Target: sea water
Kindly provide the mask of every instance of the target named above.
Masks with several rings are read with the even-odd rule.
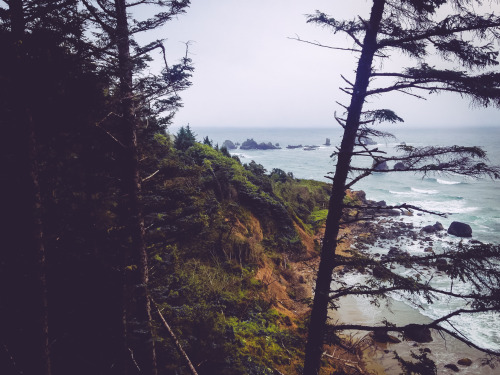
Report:
[[[500,244],[500,181],[494,181],[488,178],[480,179],[465,178],[457,175],[424,175],[411,172],[375,173],[352,186],[356,190],[364,190],[368,199],[379,201],[383,200],[389,205],[408,204],[421,207],[426,210],[446,214],[446,218],[427,214],[403,218],[412,222],[417,229],[440,221],[446,229],[454,221],[465,222],[472,227],[474,239],[484,242]],[[280,145],[280,150],[231,150],[231,154],[238,156],[243,163],[254,161],[264,166],[270,173],[275,167],[291,173],[298,178],[319,180],[329,182],[334,170],[334,160],[330,157],[340,144],[342,133],[340,128],[311,128],[303,129],[267,128],[194,128],[199,140],[206,136],[220,146],[226,140],[242,143],[247,139]],[[397,138],[375,139],[378,144],[373,146],[389,154],[394,154],[394,147],[402,143],[411,146],[481,146],[487,153],[491,165],[500,165],[500,125],[495,128],[472,127],[432,129],[397,126],[390,130]],[[500,319],[498,314],[482,314],[478,316],[461,316],[453,319],[453,323],[459,325],[469,339],[481,346],[500,351]],[[422,313],[429,318],[435,319],[444,315],[460,303],[450,299],[444,299],[432,305],[425,305],[424,301],[414,301],[426,306]],[[434,286],[447,289],[449,281],[445,277],[433,279]],[[380,243],[371,250],[382,254],[388,251],[390,243]],[[350,302],[358,304],[361,311],[367,311],[368,301],[358,298]],[[287,149],[287,145],[320,146],[315,150],[307,151],[302,148]],[[424,251],[419,246],[408,245],[404,249],[413,254]],[[359,166],[370,166],[371,160],[358,159],[353,162]],[[407,307],[413,305],[402,296],[393,294],[394,301],[404,301]],[[448,235],[446,246],[451,246],[460,240]],[[326,138],[330,138],[331,146],[324,145]],[[440,239],[434,238],[434,244],[439,243]],[[380,314],[374,309],[371,314]]]
[[[472,226],[474,238],[483,242],[500,243],[500,181],[494,181],[489,178],[478,179],[464,178],[457,175],[431,175],[425,176],[411,172],[398,172],[396,173],[376,173],[358,182],[353,188],[365,191],[368,199],[378,201],[383,200],[389,205],[405,203],[421,207],[430,211],[436,211],[447,214],[446,218],[427,216],[416,216],[416,224],[438,220],[447,228],[452,221],[462,221]],[[226,140],[241,143],[247,139],[253,139],[257,142],[269,142],[280,145],[281,149],[275,150],[230,150],[231,154],[239,156],[242,163],[248,163],[253,160],[262,165],[270,172],[275,168],[294,173],[294,177],[332,182],[328,178],[333,176],[334,161],[330,156],[340,144],[342,133],[340,128],[269,128],[205,128],[193,129],[200,140],[206,136],[220,146]],[[500,126],[487,128],[475,127],[433,129],[405,128],[399,125],[390,130],[397,137],[393,139],[375,139],[378,143],[375,147],[384,152],[392,153],[395,146],[403,142],[410,146],[479,146],[486,150],[490,164],[500,165]],[[303,148],[287,149],[287,145],[300,145],[319,145],[316,150],[304,152]],[[371,160],[359,158],[353,162],[360,166],[367,166]],[[332,146],[324,146],[326,138],[330,138]]]

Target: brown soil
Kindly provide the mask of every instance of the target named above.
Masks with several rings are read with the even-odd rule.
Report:
[[[321,228],[315,236],[311,236],[298,226],[295,227],[305,247],[305,251],[301,260],[286,262],[286,258],[278,268],[272,260],[266,260],[264,265],[257,271],[256,278],[262,282],[267,288],[267,296],[279,312],[290,318],[292,324],[291,328],[297,328],[297,322],[304,322],[310,311],[310,305],[306,302],[312,298],[315,284],[315,279],[319,263],[319,253],[316,248],[316,244],[320,244],[324,234],[324,228]],[[358,354],[349,353],[345,350],[336,346],[325,346],[324,363],[320,374],[332,374],[341,369],[346,374],[358,374],[367,373]],[[337,249],[338,253],[344,256],[352,256],[348,250],[351,244],[349,240],[344,240]],[[350,229],[341,230],[340,236],[351,234]]]

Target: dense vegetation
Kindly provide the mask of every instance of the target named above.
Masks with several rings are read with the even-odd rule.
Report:
[[[297,279],[289,263],[306,255],[305,237],[313,243],[314,224],[308,219],[327,202],[327,184],[296,180],[279,169],[267,174],[262,166],[252,162],[244,166],[224,149],[212,148],[210,140],[197,144],[189,126],[172,139],[165,131],[180,103],[179,91],[188,86],[191,69],[187,58],[165,70],[160,78],[142,77],[134,83],[133,119],[126,119],[124,78],[128,73],[116,64],[125,48],[113,49],[118,26],[113,19],[113,4],[106,2],[103,14],[89,2],[83,2],[88,12],[83,12],[77,1],[61,0],[57,2],[10,1],[0,12],[0,46],[5,56],[0,60],[1,198],[3,220],[0,265],[0,374],[130,374],[147,371],[163,374],[189,373],[188,366],[158,312],[166,320],[199,374],[266,374],[283,368],[286,373],[298,372],[303,344],[302,324],[268,292],[269,285],[289,285],[289,297],[303,298],[287,280]],[[153,27],[179,13],[190,2],[169,2],[170,12],[148,23],[132,26],[131,33]],[[136,244],[142,240],[134,233],[139,213],[143,217],[147,262],[137,259]],[[147,66],[147,52],[162,45],[160,41],[142,51],[131,41],[136,53],[132,66],[134,74]],[[93,33],[98,41],[87,38],[89,18],[97,22],[101,17],[110,17],[104,33]],[[152,318],[140,322],[141,295],[135,292],[146,285]],[[151,323],[156,357],[147,365],[147,353],[137,353],[144,344]],[[146,263],[150,278],[137,279],[136,272]],[[139,190],[129,183],[137,161]],[[138,194],[140,207],[132,209],[133,195]]]
[[[181,133],[173,140],[165,132],[165,127],[144,109],[139,132],[140,173],[143,187],[142,203],[149,260],[151,297],[168,322],[200,374],[271,374],[274,367],[289,373],[298,372],[304,339],[301,322],[281,308],[266,288],[270,282],[285,283],[282,274],[289,278],[292,273],[288,262],[299,259],[307,253],[299,235],[313,237],[319,211],[326,205],[329,188],[325,183],[298,180],[280,170],[269,172],[254,162],[245,165],[208,145],[197,143],[189,136],[188,143],[180,142]],[[25,42],[30,54],[29,65],[25,67],[31,95],[25,97],[36,127],[37,165],[42,206],[43,238],[45,247],[51,365],[53,374],[117,373],[118,362],[131,357],[121,348],[123,276],[138,265],[124,263],[122,252],[128,240],[124,227],[126,198],[121,182],[121,146],[110,135],[120,140],[122,131],[116,118],[107,118],[104,130],[99,123],[116,105],[111,82],[92,65],[82,66],[81,62],[45,35],[34,33]],[[30,185],[25,134],[10,118],[14,117],[13,81],[2,86],[2,188],[2,206],[7,220],[1,230],[5,246],[1,255],[1,337],[0,366],[2,374],[37,374],[39,368],[37,343],[39,319],[37,305],[38,264],[32,253]],[[160,374],[188,373],[183,361],[157,314],[153,314],[158,367]],[[258,269],[269,268],[274,280],[257,277]],[[10,60],[3,59],[1,71],[8,71]],[[290,286],[290,295],[297,298]]]
[[[362,219],[367,206],[347,190],[357,179],[345,185],[354,145],[363,137],[382,134],[363,126],[381,120],[400,121],[391,110],[360,111],[366,96],[359,97],[357,118],[351,121],[336,118],[346,130],[352,128],[347,152],[341,148],[336,155],[344,175],[336,189],[324,183],[296,179],[278,168],[269,172],[253,161],[245,165],[205,137],[201,145],[188,125],[174,137],[166,132],[176,111],[182,106],[180,92],[189,87],[193,66],[187,52],[176,65],[167,63],[162,39],[141,46],[134,37],[139,33],[152,31],[186,11],[190,0],[8,0],[0,1],[0,126],[2,133],[0,148],[0,206],[5,220],[1,226],[0,281],[0,373],[33,375],[72,374],[280,374],[317,373],[325,360],[322,355],[333,268],[355,262],[374,269],[382,264],[359,258],[345,259],[332,251],[343,238],[338,235],[342,225]],[[381,22],[337,23],[319,14],[309,20],[329,24],[352,35],[369,30],[373,38],[361,46],[370,56],[361,70],[365,92],[376,50],[394,45],[373,45],[377,32],[400,33],[405,30],[369,26]],[[319,319],[307,317],[305,303],[311,292],[294,265],[319,253],[320,246],[328,266],[320,268],[316,300],[323,299]],[[441,88],[475,95],[476,101],[498,100],[498,74],[480,79],[487,90],[476,87],[475,78],[447,73]],[[500,279],[500,275],[490,273],[489,259],[500,252],[486,247],[480,267],[464,273],[463,266],[479,259],[465,251],[464,258],[443,254],[454,261],[449,268],[454,277],[482,277],[477,284]],[[424,65],[408,73],[393,87],[399,91],[441,82],[440,74]],[[461,157],[458,163],[441,163],[430,170],[456,171],[465,165],[472,176],[489,171],[498,176],[484,164],[465,163],[467,156],[485,158],[481,149],[452,149]],[[339,294],[371,294],[383,299],[387,290],[380,284],[350,286]],[[496,286],[490,296],[474,295],[476,311],[499,309]],[[403,2],[424,15],[446,1],[410,1]],[[148,70],[152,50],[162,53],[164,66],[157,76]],[[159,12],[145,20],[135,20],[131,10],[141,6],[155,8]],[[419,150],[405,146],[403,160],[423,160]],[[308,320],[311,361],[302,367]],[[488,52],[467,65],[488,65],[496,55]],[[498,27],[499,21],[469,26],[480,32]],[[402,41],[404,50],[417,56],[422,47],[408,44],[406,36]],[[386,0],[374,0],[374,12],[381,19]],[[382,281],[399,282],[401,278],[387,270]],[[415,281],[410,291],[434,293]],[[439,45],[445,55],[457,46],[456,42]],[[467,61],[469,54],[459,42],[457,54]],[[329,364],[321,368],[322,373],[343,372]],[[412,163],[405,170],[425,170],[425,166]],[[376,150],[364,149],[358,153],[372,156]],[[323,244],[318,234],[327,222]],[[361,178],[369,175],[372,170],[359,170]],[[439,161],[440,157],[428,152],[424,156]],[[377,89],[367,94],[376,95],[388,89]],[[394,326],[374,327],[389,332]],[[355,98],[360,90],[347,89]],[[406,14],[406,5],[396,13]]]

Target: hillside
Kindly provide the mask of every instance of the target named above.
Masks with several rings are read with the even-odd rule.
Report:
[[[277,169],[266,175],[262,166],[254,163],[243,165],[235,158],[228,157],[208,146],[196,143],[184,152],[168,148],[168,156],[160,162],[160,171],[148,187],[146,212],[152,272],[153,294],[165,317],[174,328],[200,374],[270,374],[278,370],[287,374],[298,373],[304,344],[305,299],[311,296],[310,286],[299,272],[301,262],[315,257],[319,243],[316,236],[324,218],[324,209],[328,200],[329,186],[324,183],[296,179]],[[179,366],[179,362],[170,360],[177,354],[168,339],[162,339],[163,365],[173,370]]]

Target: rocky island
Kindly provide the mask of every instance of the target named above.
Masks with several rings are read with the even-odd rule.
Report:
[[[281,147],[279,147],[279,144],[274,145],[270,142],[264,143],[265,142],[258,143],[253,139],[248,139],[242,143],[240,147],[240,149],[245,150],[268,150],[281,149]]]
[[[228,149],[228,150],[232,150],[237,149],[237,145],[231,141],[229,140],[225,140],[222,145],[222,147],[224,147]]]

